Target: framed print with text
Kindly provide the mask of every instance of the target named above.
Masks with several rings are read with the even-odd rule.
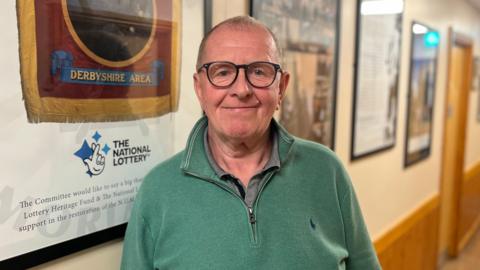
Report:
[[[399,77],[403,10],[404,0],[389,0],[383,1],[359,0],[357,11],[357,25],[356,58],[354,76],[354,95],[352,117],[351,160],[367,156],[393,147],[396,139],[396,129]]]
[[[408,96],[406,135],[406,142],[404,156],[404,166],[407,167],[424,159],[430,155],[432,140],[433,109],[434,105],[436,79],[437,71],[438,47],[440,40],[439,33],[435,30],[423,24],[417,22],[413,22],[411,28],[411,46],[410,69],[410,74]]]
[[[269,26],[276,36],[283,53],[282,69],[290,73],[290,82],[286,94],[279,111],[275,116],[288,131],[297,136],[318,142],[334,150],[336,88],[338,55],[339,19],[340,0],[290,1],[262,0],[252,0],[250,3],[251,15]]]
[[[0,190],[0,269],[25,269],[119,237],[123,236],[136,193],[146,173],[161,161],[174,154],[174,120],[170,113],[176,109],[178,98],[179,58],[180,2],[171,0],[112,1],[104,0],[18,0],[16,4],[18,21],[21,72],[14,87],[5,87],[0,98],[0,125],[0,140],[2,172]],[[0,55],[18,53],[9,51],[12,46],[4,48]]]

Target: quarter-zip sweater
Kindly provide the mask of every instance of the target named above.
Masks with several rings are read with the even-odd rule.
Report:
[[[334,153],[322,145],[293,137],[272,119],[272,124],[278,133],[278,148],[281,165],[279,169],[268,172],[252,208],[247,207],[244,201],[213,170],[206,157],[203,135],[208,123],[207,117],[197,122],[190,135],[185,149],[154,168],[145,178],[137,195],[125,237],[122,262],[122,269],[136,270],[147,269],[302,269],[352,269],[367,270],[380,268],[361,214],[349,177]]]

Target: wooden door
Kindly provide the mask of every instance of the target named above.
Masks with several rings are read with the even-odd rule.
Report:
[[[469,86],[471,69],[472,49],[473,46],[471,40],[450,30],[450,38],[447,86],[447,93],[444,124],[443,159],[441,187],[441,200],[439,248],[442,253],[446,248],[449,256],[457,256],[461,248],[460,242],[461,238],[459,225],[460,209],[459,207],[462,195],[462,186],[464,161],[466,128],[467,119]]]

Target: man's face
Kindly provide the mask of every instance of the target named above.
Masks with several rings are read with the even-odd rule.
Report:
[[[240,69],[236,80],[231,86],[224,88],[216,87],[209,82],[205,67],[199,72],[194,75],[194,84],[196,93],[201,105],[209,120],[209,132],[213,132],[222,139],[247,140],[263,135],[267,130],[275,110],[279,106],[288,83],[289,75],[278,72],[273,84],[265,88],[257,88],[251,85],[246,79],[244,69]],[[256,27],[245,28],[240,30],[226,26],[218,29],[207,40],[201,64],[217,61],[227,61],[236,64],[248,64],[259,61],[278,63],[275,45],[272,38],[263,29]]]

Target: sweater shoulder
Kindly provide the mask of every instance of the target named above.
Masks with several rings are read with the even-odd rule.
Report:
[[[144,178],[140,187],[139,194],[141,198],[146,197],[147,198],[153,194],[160,195],[161,192],[169,189],[169,187],[173,185],[177,182],[179,178],[183,176],[183,173],[180,167],[184,151],[182,151],[161,162],[154,167],[148,172]]]
[[[325,146],[319,143],[295,137],[295,151],[303,155],[304,155],[312,158],[308,158],[313,162],[317,162],[320,160],[323,162],[327,162],[328,164],[342,167],[341,162],[338,156],[332,150]]]

